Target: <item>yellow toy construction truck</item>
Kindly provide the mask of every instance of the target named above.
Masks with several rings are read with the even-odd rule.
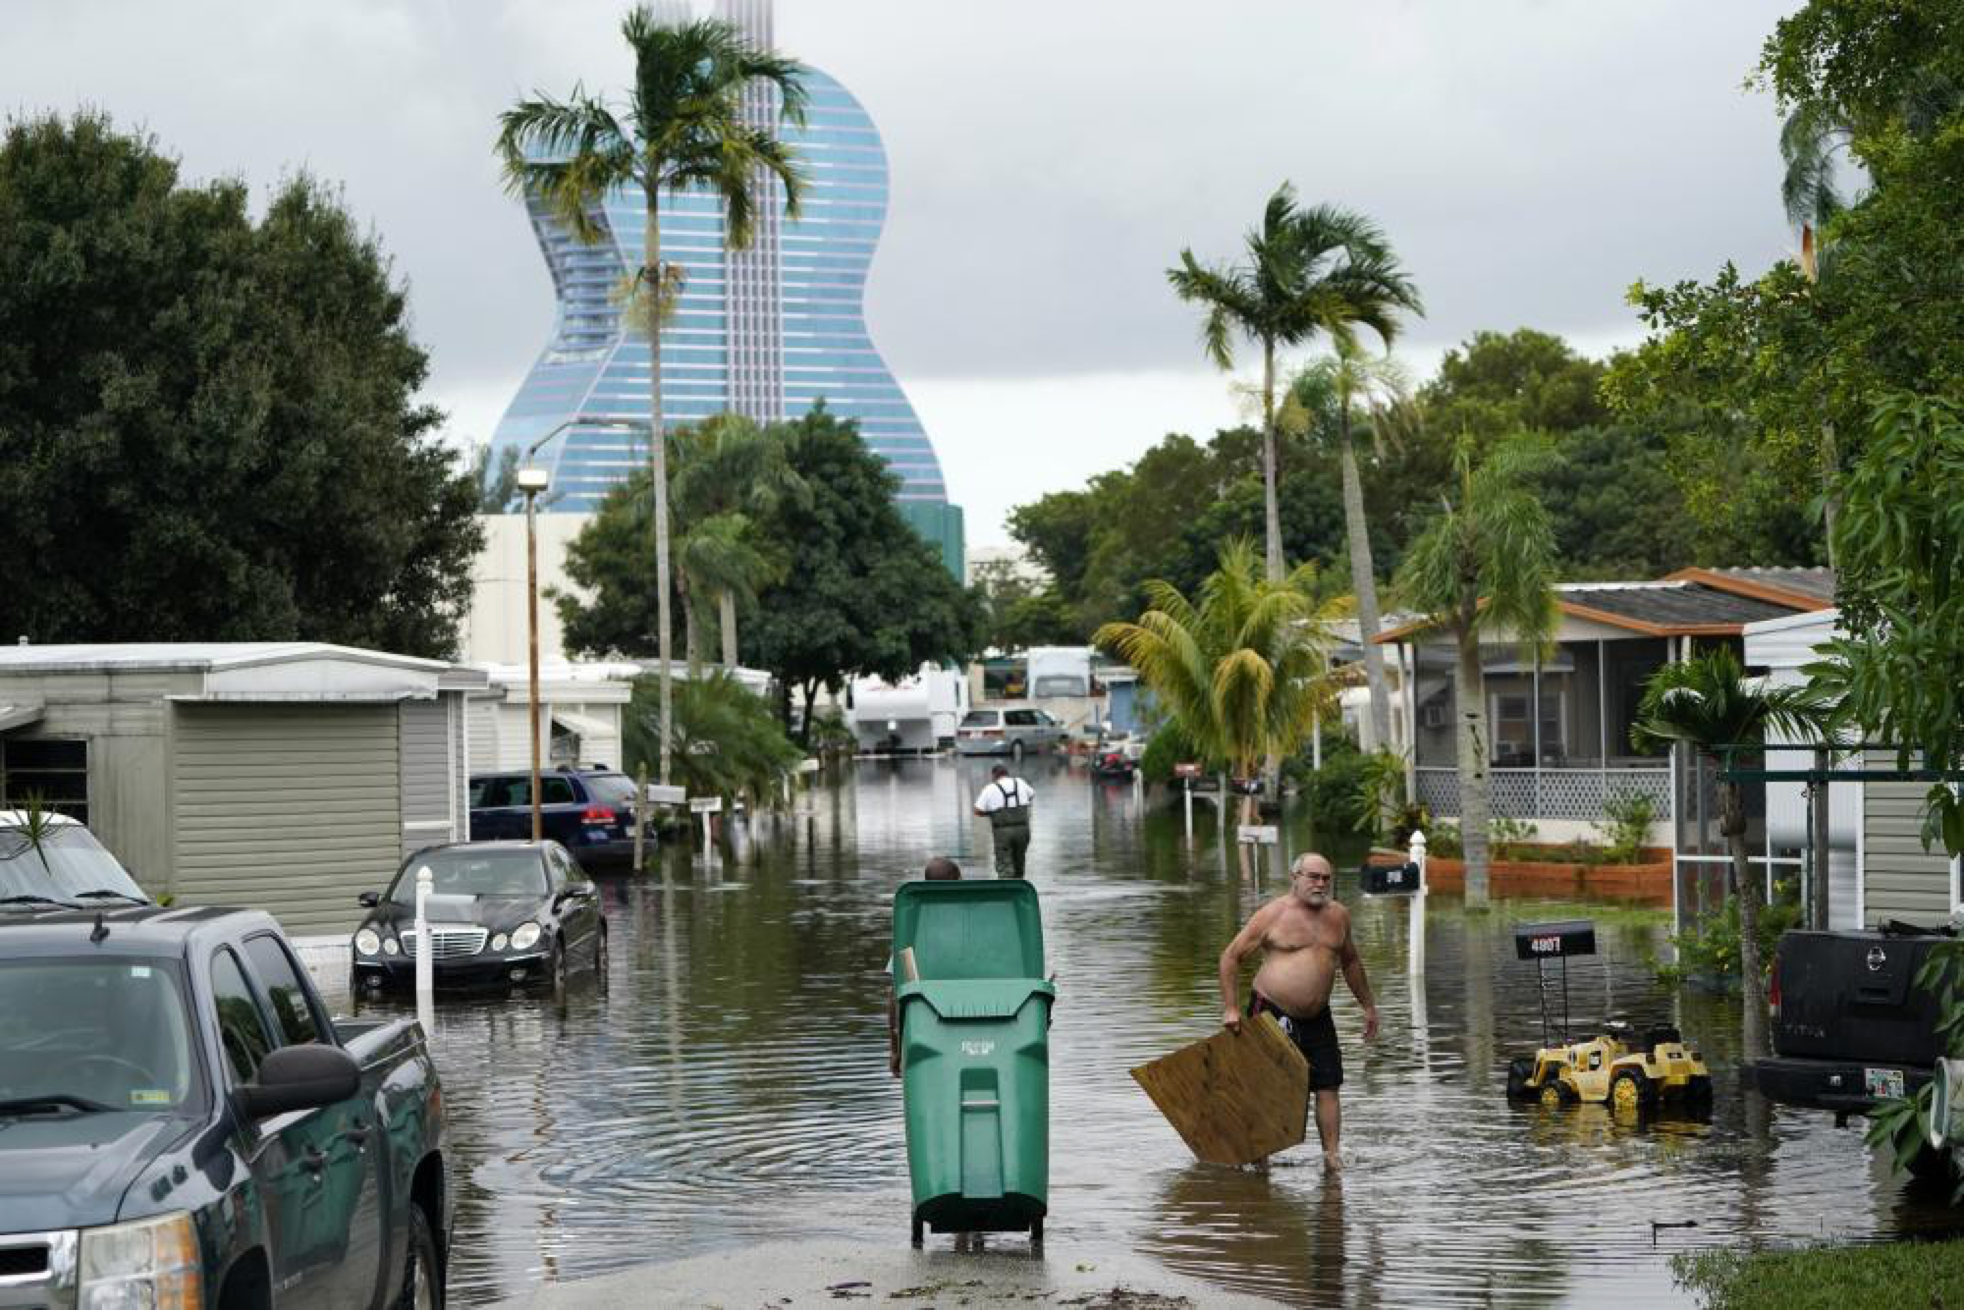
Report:
[[[1694,1109],[1709,1104],[1713,1093],[1709,1070],[1697,1051],[1687,1049],[1676,1027],[1661,1026],[1648,1029],[1639,1043],[1629,1024],[1612,1020],[1603,1035],[1580,1043],[1540,1048],[1533,1057],[1518,1057],[1510,1063],[1506,1092],[1512,1100],[1537,1100],[1548,1107],[1585,1102],[1606,1102],[1619,1111],[1642,1112],[1668,1100]]]

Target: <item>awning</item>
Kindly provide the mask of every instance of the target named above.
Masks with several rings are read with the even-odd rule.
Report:
[[[0,733],[39,722],[44,708],[38,704],[13,705],[0,704]]]
[[[604,719],[552,706],[549,717],[553,723],[578,736],[586,743],[597,739],[611,739],[618,736],[617,726]]]

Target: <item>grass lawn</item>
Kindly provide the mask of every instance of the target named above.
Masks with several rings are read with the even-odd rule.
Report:
[[[1577,901],[1523,897],[1494,897],[1486,914],[1493,920],[1504,923],[1533,923],[1579,919],[1593,920],[1599,927],[1620,926],[1658,927],[1669,928],[1672,924],[1672,912],[1667,908],[1602,901]],[[1467,911],[1459,897],[1435,895],[1429,899],[1428,914],[1467,915]]]
[[[1964,1310],[1964,1239],[1848,1246],[1822,1246],[1796,1250],[1751,1252],[1717,1251],[1674,1257],[1672,1267],[1675,1280],[1711,1310],[1811,1310],[1857,1310],[1862,1307],[1900,1307],[1904,1310],[1945,1307]]]

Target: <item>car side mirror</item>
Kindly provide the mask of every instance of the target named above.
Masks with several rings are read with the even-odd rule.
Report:
[[[354,1097],[360,1087],[360,1068],[352,1056],[340,1048],[316,1043],[283,1047],[271,1052],[261,1063],[256,1081],[233,1090],[236,1106],[246,1117],[256,1120],[293,1111],[318,1108]]]
[[[379,893],[370,891],[358,894],[358,903],[364,908],[375,908],[379,906],[380,900]]]

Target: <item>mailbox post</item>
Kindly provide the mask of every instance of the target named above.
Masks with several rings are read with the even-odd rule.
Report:
[[[418,1018],[428,1038],[434,1040],[433,971],[432,940],[428,920],[428,901],[433,892],[433,872],[426,864],[416,872],[415,917],[414,929],[416,950],[414,981]]]
[[[1416,988],[1424,977],[1426,966],[1426,947],[1425,918],[1427,891],[1425,873],[1427,841],[1423,832],[1415,830],[1412,834],[1408,852],[1410,865],[1416,869],[1417,887],[1410,899],[1408,910],[1408,933],[1410,941],[1408,955],[1408,970]]]

